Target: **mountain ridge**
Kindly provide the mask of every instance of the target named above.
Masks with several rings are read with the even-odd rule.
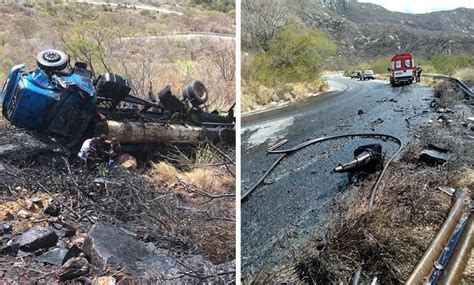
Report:
[[[327,35],[338,43],[340,47],[339,55],[344,56],[349,63],[357,63],[377,57],[387,56],[401,52],[413,52],[418,56],[428,59],[439,53],[474,54],[474,20],[474,9],[462,8],[446,11],[440,11],[423,14],[411,14],[390,11],[378,5],[370,3],[363,3],[347,0],[317,0],[307,1],[301,0],[294,2],[287,2],[289,9],[294,11],[299,19],[306,25],[315,27],[324,31]]]

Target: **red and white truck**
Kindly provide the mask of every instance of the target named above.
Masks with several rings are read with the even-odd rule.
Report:
[[[403,54],[397,54],[392,57],[391,62],[391,68],[388,69],[390,73],[390,83],[394,86],[404,84],[410,84],[414,81],[415,77],[415,68],[414,61],[412,53],[407,53]]]

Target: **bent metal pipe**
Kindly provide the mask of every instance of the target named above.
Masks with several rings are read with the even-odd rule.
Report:
[[[278,164],[289,154],[295,152],[304,148],[308,146],[326,141],[339,139],[346,138],[352,138],[356,137],[365,138],[374,138],[390,140],[395,142],[400,146],[397,150],[390,158],[383,168],[380,174],[372,188],[371,193],[369,200],[369,207],[372,208],[374,203],[376,193],[379,185],[388,167],[394,159],[394,158],[398,156],[402,149],[404,144],[401,139],[391,135],[383,134],[365,133],[367,134],[360,133],[355,134],[349,134],[332,136],[326,137],[322,137],[307,141],[292,148],[279,150],[275,149],[282,145],[277,143],[277,146],[271,147],[268,152],[270,154],[282,154],[277,159],[267,170],[251,188],[246,193],[242,195],[241,200],[243,202],[252,194]]]

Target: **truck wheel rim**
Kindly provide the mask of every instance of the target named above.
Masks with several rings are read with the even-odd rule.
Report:
[[[202,98],[205,94],[206,92],[204,87],[199,85],[199,86],[196,87],[196,95],[200,98]]]
[[[43,58],[49,62],[55,62],[59,61],[61,57],[58,53],[54,52],[49,51],[51,52],[46,52],[43,56]]]

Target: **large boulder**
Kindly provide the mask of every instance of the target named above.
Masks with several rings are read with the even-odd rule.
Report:
[[[110,268],[114,270],[121,270],[128,275],[141,278],[145,278],[150,281],[161,281],[172,280],[175,282],[194,283],[205,279],[209,276],[213,276],[221,281],[234,278],[235,267],[235,263],[232,262],[221,265],[216,265],[200,256],[190,256],[179,258],[168,255],[165,250],[156,250],[152,252],[146,248],[145,244],[136,240],[127,232],[117,227],[103,223],[98,223],[93,226],[89,232],[84,242],[83,251],[90,259],[92,265],[97,268],[101,269]],[[225,272],[231,272],[227,277]]]

